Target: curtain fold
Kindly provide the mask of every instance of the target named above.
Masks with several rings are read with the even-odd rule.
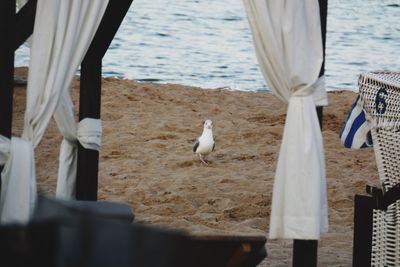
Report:
[[[31,143],[23,139],[13,137],[11,140],[11,144],[9,156],[1,176],[2,180],[0,203],[4,203],[5,204],[0,206],[0,223],[9,223],[18,222],[25,223],[30,219],[36,198],[36,180],[31,177],[35,172],[34,152]]]
[[[323,51],[318,0],[284,0],[280,1],[264,0],[243,0],[253,37],[257,58],[264,77],[274,94],[282,101],[288,104],[288,108],[282,143],[279,155],[273,191],[269,233],[269,238],[298,239],[319,239],[320,233],[328,230],[326,188],[325,167],[323,150],[322,137],[315,109],[316,105],[327,105],[327,100],[324,82],[324,78],[318,78],[323,59]]]
[[[56,197],[59,198],[68,200],[76,198],[76,185],[77,163],[78,150],[77,143],[78,142],[85,148],[99,151],[101,143],[102,128],[101,121],[98,119],[86,118],[79,122],[76,131],[76,125],[73,116],[62,116],[68,113],[56,112],[55,117],[57,123],[64,137],[60,148],[59,165],[56,192]],[[69,118],[69,124],[67,122]]]
[[[11,148],[11,140],[8,138],[2,135],[0,135],[0,166],[5,165],[9,157]]]
[[[109,0],[98,0],[88,1],[72,0],[68,1],[62,0],[37,0],[36,16],[32,41],[27,91],[27,100],[22,138],[12,138],[8,158],[3,171],[2,194],[0,201],[0,222],[16,222],[25,223],[29,219],[35,202],[36,192],[36,185],[34,153],[34,149],[39,143],[45,131],[50,120],[60,103],[71,99],[63,100],[68,95],[73,77],[87,50],[92,40],[107,6]],[[21,196],[21,202],[17,199],[11,195]],[[18,195],[18,192],[24,192],[24,196]]]
[[[35,148],[43,135],[49,121],[56,109],[64,92],[70,88],[73,77],[89,46],[104,13],[108,0],[84,1],[75,0],[71,1],[55,0],[38,0],[37,9],[35,24],[31,54],[31,61],[29,73],[27,96],[27,106],[25,118],[25,123],[23,135],[25,139],[32,140]]]

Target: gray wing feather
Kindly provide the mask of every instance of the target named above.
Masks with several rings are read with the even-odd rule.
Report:
[[[193,152],[195,153],[196,152],[199,145],[199,140],[197,139],[193,147]]]
[[[212,152],[214,152],[216,144],[215,142],[214,142],[212,150]]]

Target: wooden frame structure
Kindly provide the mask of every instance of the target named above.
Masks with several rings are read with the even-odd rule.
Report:
[[[16,37],[16,16],[15,12],[16,0],[11,0],[9,1],[0,1],[0,36],[2,36],[2,40],[0,43],[0,49],[1,53],[0,60],[0,83],[0,134],[8,138],[11,138],[12,128],[13,93],[14,81],[14,44]],[[3,168],[3,166],[0,166],[0,175]]]
[[[101,76],[102,59],[105,54],[115,35],[133,0],[110,0],[101,22],[92,42],[81,65],[80,95],[79,120],[86,118],[100,119],[101,105]],[[79,144],[78,149],[77,184],[76,197],[80,200],[97,200],[99,152],[94,150],[86,149]]]
[[[4,37],[0,45],[0,50],[2,54],[0,58],[0,98],[0,134],[11,139],[12,125],[13,96],[14,78],[14,58],[15,50],[19,48],[33,32],[37,0],[29,0],[23,8],[16,14],[16,0],[5,0],[0,2],[0,35]],[[110,0],[94,38],[81,64],[80,103],[79,119],[89,118],[100,119],[101,95],[102,59],[115,35],[133,0]],[[78,153],[77,188],[76,187],[77,199],[82,200],[97,200],[99,152],[94,150],[86,149],[79,144]]]
[[[33,33],[37,0],[29,0],[25,6],[16,13],[16,0],[5,0],[0,2],[0,35],[4,37],[4,41],[0,42],[0,89],[0,134],[11,139],[12,132],[13,91],[14,85],[14,53],[25,41]],[[101,94],[102,60],[133,0],[110,0],[95,36],[81,64],[80,93],[79,120],[87,118],[100,119],[101,109]],[[265,246],[266,237],[194,237],[189,241],[188,254],[182,257],[194,264],[198,264],[202,262],[215,266],[227,262],[228,266],[256,266],[266,255]],[[50,229],[46,223],[42,224],[7,228],[2,228],[1,234],[8,233],[8,237],[18,236],[20,232],[29,233],[25,239],[17,240],[15,244],[16,248],[5,261],[24,263],[27,259],[35,261],[40,261],[44,255],[35,250],[19,251],[20,247],[18,241],[22,241],[25,246],[27,241],[31,245],[37,241],[43,243],[43,237],[47,237],[44,241],[49,247],[45,252],[49,267],[56,262],[56,241],[57,234],[56,225],[51,224]],[[85,149],[78,143],[78,158],[76,196],[77,200],[97,200],[99,152],[94,150]],[[13,249],[4,242],[5,249]],[[211,253],[217,257],[207,257]],[[25,255],[21,259],[19,255]]]
[[[188,258],[187,266],[198,267],[218,267],[222,266],[231,267],[255,267],[267,256],[267,252],[265,248],[266,238],[263,236],[194,236],[190,238],[189,247],[190,247]]]
[[[2,0],[0,4],[0,35],[4,37],[0,43],[0,50],[1,54],[0,61],[0,95],[0,134],[11,139],[12,125],[12,111],[14,79],[14,51],[32,34],[37,0],[30,0],[16,15],[15,10],[17,0]],[[100,119],[101,109],[101,93],[102,59],[115,35],[133,0],[110,0],[100,25],[81,65],[80,94],[79,119],[89,118]],[[78,151],[77,186],[77,200],[97,200],[99,152],[94,150],[86,149],[79,144]],[[317,266],[317,255],[318,241],[312,240],[294,240],[293,249],[293,266]],[[325,59],[327,13],[328,0],[319,0],[320,9],[324,59]],[[317,107],[317,112],[322,129],[323,107]],[[320,76],[324,75],[324,62],[320,72]],[[0,165],[0,174],[2,167]]]

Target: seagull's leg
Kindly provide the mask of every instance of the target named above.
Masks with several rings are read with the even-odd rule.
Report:
[[[210,160],[209,162],[206,158],[207,155],[205,155],[204,154],[203,159],[207,164],[210,164]]]
[[[205,161],[204,160],[201,154],[199,152],[199,157],[202,163],[206,164],[207,165],[209,164]]]

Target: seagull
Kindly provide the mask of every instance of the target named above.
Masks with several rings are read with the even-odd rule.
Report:
[[[196,141],[193,147],[193,152],[199,155],[201,162],[207,165],[208,164],[205,160],[205,158],[209,153],[213,152],[215,148],[215,144],[213,136],[212,131],[213,124],[211,120],[206,120],[204,123],[203,133],[202,134]]]

